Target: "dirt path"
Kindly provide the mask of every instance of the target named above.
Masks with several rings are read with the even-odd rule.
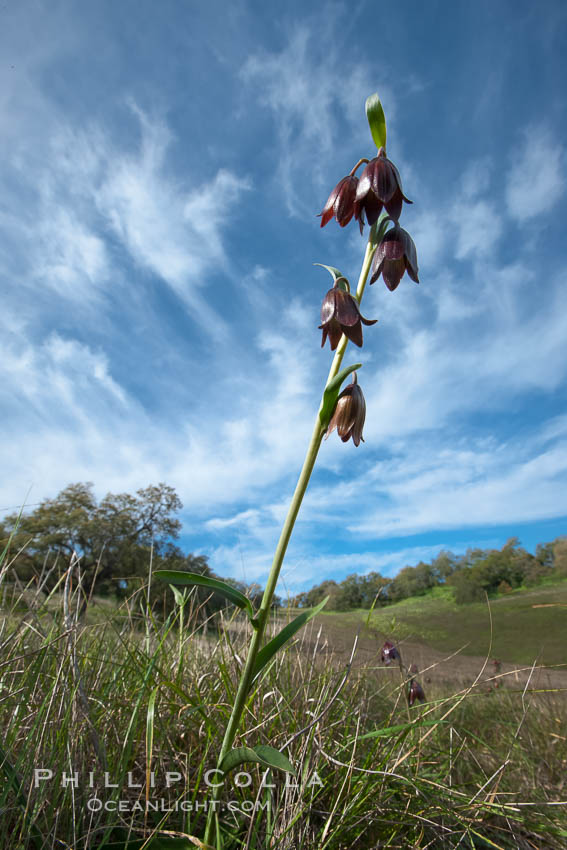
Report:
[[[536,658],[534,668],[508,663],[500,659],[500,668],[493,663],[494,659],[479,656],[467,655],[462,651],[455,654],[439,652],[423,643],[406,640],[398,644],[406,667],[414,664],[418,667],[420,679],[425,684],[469,686],[480,676],[479,685],[487,690],[493,686],[515,689],[524,688],[529,681],[529,689],[562,689],[567,697],[567,668],[538,666]],[[316,621],[317,629],[321,628],[321,636],[318,641],[321,652],[334,652],[346,665],[351,653],[356,629],[341,629],[323,619]],[[356,655],[353,664],[353,669],[375,671],[384,667],[380,660],[380,651],[386,636],[376,632],[371,632],[363,627],[360,631]],[[312,630],[309,642],[313,645],[314,635]]]

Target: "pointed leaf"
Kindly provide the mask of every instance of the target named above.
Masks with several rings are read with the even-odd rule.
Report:
[[[377,223],[377,228],[375,236],[373,241],[375,245],[379,245],[382,241],[390,223],[396,226],[397,222],[387,214],[382,213],[380,218]]]
[[[157,696],[159,689],[159,685],[154,688],[149,697],[146,721],[146,781],[149,786],[152,759],[153,755],[154,729],[155,713],[155,705]]]
[[[336,268],[324,264],[318,263],[314,263],[315,266],[319,266],[325,268],[332,276],[334,281],[345,276]]]
[[[292,764],[286,756],[278,750],[268,745],[256,745],[254,750],[258,756],[262,759],[263,763],[275,769],[291,773],[295,775],[295,771]]]
[[[219,767],[219,769],[225,773],[229,772],[239,765],[247,761],[253,762],[257,762],[259,758],[253,749],[249,747],[241,747],[237,748],[234,748],[225,755]]]
[[[382,105],[378,94],[374,93],[367,98],[366,103],[366,113],[372,137],[376,145],[377,149],[386,148],[386,138],[387,134],[386,127],[386,121]]]
[[[170,584],[170,588],[173,592],[176,604],[180,607],[184,605],[186,601],[186,597],[185,593],[178,590],[175,586]]]
[[[325,431],[328,426],[335,407],[340,390],[341,385],[348,375],[362,367],[362,364],[354,364],[343,369],[328,383],[324,391],[319,414],[320,425]]]
[[[235,748],[229,751],[224,758],[219,767],[223,772],[227,773],[236,767],[246,762],[252,762],[260,764],[266,767],[273,768],[294,774],[295,776],[295,770],[285,755],[274,748],[266,745],[259,745],[253,748],[247,747]]]
[[[314,608],[299,615],[289,623],[271,640],[258,652],[254,669],[253,678],[252,682],[257,678],[261,671],[282,646],[301,629],[304,625],[321,611],[328,601],[328,596]]]
[[[345,367],[329,382],[325,389],[325,393],[330,392],[334,392],[338,393],[343,382],[351,373],[363,367],[361,363]]]
[[[171,584],[189,586],[201,586],[209,589],[217,593],[242,609],[245,610],[251,620],[255,617],[250,600],[235,588],[219,580],[188,572],[167,570],[159,570],[154,573],[154,577],[158,578]]]
[[[390,737],[409,730],[413,728],[417,728],[427,726],[431,726],[440,725],[444,721],[435,720],[406,723],[382,728],[365,734],[349,740],[346,745],[353,743],[356,740],[361,740],[379,737]]]

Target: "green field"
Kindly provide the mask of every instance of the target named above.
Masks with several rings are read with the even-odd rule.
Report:
[[[372,612],[369,625],[372,632],[387,636],[391,639],[423,643],[436,651],[448,653],[462,649],[463,654],[478,656],[489,655],[511,663],[532,664],[536,659],[539,664],[554,665],[567,664],[567,581],[526,590],[519,590],[486,602],[456,606],[449,591],[439,587],[423,597],[414,597]],[[366,623],[369,611],[357,610],[350,612],[328,612],[320,615],[319,622],[325,623],[334,639],[348,640],[361,623]]]
[[[446,673],[423,672],[427,702],[407,706],[408,680],[397,667],[381,667],[377,653],[386,635],[400,641],[408,665],[413,651],[450,653],[468,641],[466,661],[473,668],[489,647],[488,607],[480,605],[457,609],[445,595],[438,592],[372,613],[369,628],[361,628],[369,612],[322,613],[281,651],[252,689],[236,746],[269,745],[288,755],[299,781],[288,786],[282,772],[273,770],[265,790],[259,765],[247,764],[253,787],[241,786],[229,774],[221,797],[228,805],[220,817],[223,850],[293,850],[300,847],[328,850],[368,850],[372,848],[482,848],[562,850],[567,844],[567,819],[564,806],[567,759],[564,689],[525,686],[505,672],[499,689],[484,681],[473,691]],[[81,615],[77,591],[42,602],[23,596],[0,616],[0,735],[0,846],[17,850],[190,850],[201,845],[206,817],[202,806],[211,797],[205,773],[214,767],[250,636],[249,626],[229,612],[211,622],[205,637],[196,609],[179,630],[179,610],[165,621],[147,610],[144,587],[119,607],[100,598]],[[532,662],[543,647],[548,662],[561,658],[564,607],[536,608],[532,605],[565,605],[567,583],[491,601],[496,646],[504,661]],[[361,639],[355,665],[348,667],[350,649],[357,631]],[[52,770],[52,779],[34,783],[34,770]],[[273,627],[279,630],[291,614],[282,610]],[[80,779],[75,787],[61,780],[75,771]],[[89,806],[96,796],[106,807],[94,812]],[[174,786],[167,785],[168,770],[180,777]],[[266,806],[250,814],[255,800]],[[188,809],[174,808],[181,799]]]

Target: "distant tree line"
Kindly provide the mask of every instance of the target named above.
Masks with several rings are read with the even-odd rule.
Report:
[[[57,588],[62,576],[73,560],[76,565],[86,601],[96,595],[125,597],[141,587],[148,579],[151,560],[153,570],[163,569],[180,570],[215,577],[206,556],[186,553],[175,544],[182,526],[176,515],[183,507],[174,489],[163,483],[140,489],[134,494],[108,494],[98,502],[91,483],[76,483],[65,487],[55,498],[45,499],[30,512],[7,515],[0,523],[0,554],[5,550],[4,565],[10,565],[6,578],[9,582],[11,576],[21,588],[30,584],[48,593]],[[193,593],[207,615],[223,607],[227,603],[204,588],[196,588]],[[166,584],[155,582],[152,588],[152,599],[155,606],[166,609],[173,604],[173,595]],[[248,595],[254,604],[259,604],[263,590],[258,584],[247,585],[236,580],[224,579]]]
[[[550,543],[538,544],[535,556],[520,546],[518,539],[513,537],[500,549],[468,549],[464,555],[457,556],[448,551],[442,551],[430,563],[420,562],[415,566],[406,566],[392,579],[374,571],[363,575],[351,574],[341,582],[327,580],[311,589],[292,598],[289,603],[294,607],[313,607],[326,597],[330,597],[326,609],[343,611],[358,608],[370,608],[375,600],[378,607],[425,594],[434,587],[445,586],[453,589],[455,601],[460,604],[483,600],[485,596],[508,592],[522,586],[534,586],[551,577],[567,578],[567,537],[560,537]]]
[[[48,593],[55,589],[73,559],[78,565],[85,600],[97,595],[127,596],[148,581],[150,559],[154,569],[182,570],[216,578],[205,556],[185,552],[176,544],[182,525],[176,516],[183,506],[174,489],[164,483],[143,488],[133,494],[108,494],[98,502],[90,482],[67,485],[54,499],[45,499],[29,513],[7,515],[0,523],[0,555],[7,546],[4,562],[21,588],[30,583]],[[405,567],[392,579],[374,571],[363,575],[351,574],[341,582],[328,580],[288,600],[291,607],[313,607],[329,595],[328,610],[345,610],[371,607],[374,601],[380,606],[427,593],[430,589],[441,586],[452,587],[456,602],[460,604],[484,599],[485,594],[505,593],[521,586],[534,586],[550,577],[567,578],[567,537],[560,537],[552,542],[538,545],[534,556],[522,548],[517,538],[512,538],[500,549],[470,549],[461,557],[443,550],[430,562]],[[202,587],[192,593],[207,615],[225,606],[225,602]],[[166,610],[173,604],[173,595],[167,587],[156,582],[152,591],[153,604]],[[224,579],[242,591],[258,606],[264,589],[255,583],[249,585],[232,579]]]

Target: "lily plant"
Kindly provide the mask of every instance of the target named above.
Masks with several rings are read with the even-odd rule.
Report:
[[[288,545],[323,439],[335,429],[343,443],[351,438],[357,447],[361,443],[366,411],[364,396],[356,376],[361,363],[341,367],[349,340],[362,347],[362,323],[370,327],[376,320],[365,319],[359,310],[370,272],[372,284],[381,274],[389,290],[395,290],[406,270],[411,279],[418,283],[418,271],[415,245],[407,232],[398,223],[404,203],[412,203],[403,193],[400,175],[396,167],[386,156],[386,122],[381,102],[376,93],[366,100],[366,112],[371,133],[377,152],[372,159],[361,158],[348,175],[340,180],[331,193],[320,215],[322,228],[334,218],[342,228],[354,219],[358,224],[362,235],[366,223],[370,228],[356,291],[352,295],[348,279],[335,267],[321,264],[333,277],[333,286],[324,297],[321,310],[322,348],[328,338],[334,354],[304,462],[281,532],[260,606],[256,611],[243,593],[223,581],[187,572],[165,570],[156,572],[154,576],[174,586],[203,586],[244,611],[252,628],[251,638],[231,713],[218,754],[216,766],[219,775],[224,776],[241,764],[253,761],[264,767],[294,773],[293,765],[285,754],[268,745],[234,746],[237,736],[243,737],[242,717],[253,688],[269,663],[282,648],[326,604],[327,598],[313,609],[301,613],[268,642],[264,640],[273,598]],[[209,806],[204,845],[223,846],[216,805]],[[213,798],[219,800],[221,782],[214,787]],[[341,390],[346,378],[352,375],[351,383]],[[360,179],[355,172],[364,164]]]

